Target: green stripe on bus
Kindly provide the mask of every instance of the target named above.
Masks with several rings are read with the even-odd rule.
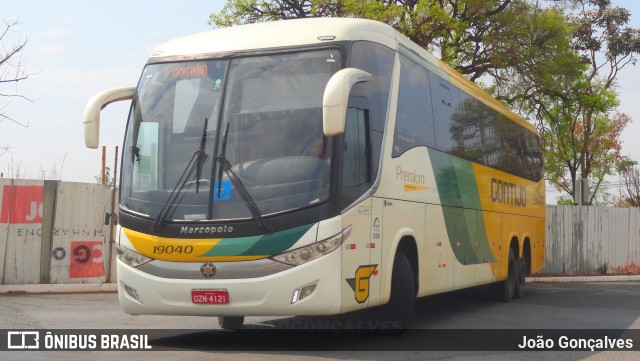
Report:
[[[476,178],[473,168],[472,163],[436,150],[428,149],[442,206],[448,238],[457,260],[464,265],[476,264],[495,261],[488,242],[484,220]]]
[[[229,238],[223,239],[207,252],[200,257],[226,256],[247,256],[270,255],[275,255],[287,250],[297,242],[312,226],[312,224],[293,228],[270,234],[249,237]]]

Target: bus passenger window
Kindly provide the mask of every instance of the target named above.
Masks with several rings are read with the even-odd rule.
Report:
[[[408,150],[420,146],[435,146],[435,140],[433,122],[433,116],[429,91],[430,85],[428,73],[426,69],[405,57],[401,56],[401,68],[395,131],[392,157],[396,157],[401,155]]]
[[[452,126],[454,112],[460,107],[457,89],[449,84],[439,77],[430,72],[431,78],[431,83],[432,97],[434,109],[435,136],[436,142],[436,148],[444,152],[450,153],[455,146],[454,136],[452,133]]]

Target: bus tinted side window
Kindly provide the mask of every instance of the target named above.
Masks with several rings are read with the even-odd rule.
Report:
[[[527,132],[526,164],[530,179],[541,179],[543,175],[542,172],[543,164],[543,160],[541,148],[540,138],[535,135],[535,133]]]
[[[501,135],[503,147],[501,161],[497,168],[520,176],[526,177],[526,170],[523,161],[524,144],[523,140],[524,136],[524,129],[514,122],[511,121],[502,115],[498,115],[498,119],[502,126],[503,131]]]
[[[481,120],[481,125],[483,137],[483,160],[482,164],[494,168],[499,168],[501,163],[501,154],[504,146],[501,140],[502,128],[498,122],[497,112],[493,111],[486,111],[485,116]]]
[[[482,130],[480,126],[482,117],[484,116],[485,110],[480,102],[456,88],[452,88],[458,93],[460,102],[453,110],[451,117],[450,130],[450,135],[452,142],[451,154],[475,162],[483,162],[483,153]]]
[[[361,69],[370,73],[373,77],[371,81],[355,84],[351,92],[351,97],[367,99],[367,106],[370,123],[371,161],[371,179],[377,174],[381,155],[382,141],[386,123],[387,109],[391,84],[391,79],[395,56],[395,51],[382,45],[367,41],[356,41],[352,46],[349,66]]]
[[[371,106],[370,115],[372,129],[380,132],[384,132],[388,101],[390,89],[390,84],[394,61],[395,53],[394,51],[382,45],[366,41],[357,41],[352,46],[350,61],[350,66],[364,70],[370,73],[373,77],[371,81],[355,84],[350,95],[356,97],[363,97],[368,98]]]
[[[509,119],[492,108],[433,74],[429,72],[431,79],[431,86],[434,108],[436,149],[464,159],[484,165],[534,181],[539,181],[542,176],[542,157],[539,139],[536,135],[514,121]]]
[[[398,157],[411,148],[419,146],[427,146],[463,159],[471,161],[534,181],[539,181],[542,177],[542,156],[539,137],[535,134],[476,98],[470,95],[401,54],[400,59],[401,66],[395,131],[392,157]]]
[[[433,125],[433,114],[432,112],[429,79],[427,70],[402,55],[400,59],[401,68],[395,131],[394,140],[394,144],[392,156],[397,157],[409,149],[419,146],[435,146],[435,139]]]
[[[435,130],[436,148],[449,154],[455,146],[455,141],[452,132],[451,126],[453,114],[460,111],[459,97],[457,89],[441,78],[432,73],[429,73],[431,82],[431,91],[433,103],[433,109]]]

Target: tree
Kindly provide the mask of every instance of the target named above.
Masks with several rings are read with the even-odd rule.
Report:
[[[567,18],[574,30],[571,48],[579,55],[583,70],[578,77],[565,79],[561,84],[564,91],[544,97],[537,105],[539,118],[545,123],[544,134],[546,169],[549,180],[558,188],[574,198],[577,204],[590,204],[602,194],[601,184],[606,176],[615,174],[616,169],[626,158],[621,155],[620,134],[631,119],[627,115],[614,112],[618,104],[615,82],[618,72],[627,65],[635,65],[637,55],[640,51],[640,31],[627,26],[630,16],[628,10],[612,6],[611,0],[573,0],[566,2],[574,5]],[[576,199],[576,184],[588,184],[586,201]]]
[[[219,27],[284,19],[325,16],[357,17],[376,20],[389,24],[421,46],[441,56],[442,60],[473,81],[479,81],[483,76],[496,77],[499,71],[519,66],[521,70],[527,69],[526,61],[537,58],[531,52],[525,53],[520,50],[535,47],[551,49],[557,48],[553,41],[563,35],[564,28],[553,11],[542,11],[526,0],[320,0],[228,0],[221,12],[210,15],[209,24]],[[532,25],[528,28],[522,28],[524,23]],[[547,23],[543,27],[535,22]]]
[[[26,62],[22,56],[22,52],[27,44],[27,39],[18,39],[16,43],[11,44],[7,44],[10,35],[19,24],[19,20],[8,21],[4,19],[4,28],[0,30],[0,123],[8,120],[20,126],[27,127],[29,124],[22,123],[13,117],[9,111],[9,105],[16,99],[26,100],[32,102],[26,95],[19,93],[17,84],[27,79],[31,75],[26,72]],[[0,146],[0,156],[9,150],[8,146]]]
[[[339,2],[327,1],[297,0],[228,0],[219,14],[210,14],[209,24],[221,27],[243,24],[297,18],[324,16],[334,16],[339,13]]]
[[[494,77],[500,69],[507,69],[523,62],[525,55],[519,51],[524,47],[522,40],[522,24],[531,22],[535,8],[527,0],[407,0],[401,1],[381,0],[358,1],[345,1],[342,10],[352,16],[368,18],[388,23],[419,45],[440,56],[441,60],[454,68],[474,82],[478,82],[483,76]],[[548,39],[540,37],[540,45],[544,45]],[[547,14],[539,14],[536,19],[542,19]]]
[[[640,170],[637,165],[637,162],[631,161],[630,160],[623,163],[620,168],[620,174],[624,177],[621,186],[621,195],[614,204],[617,206],[626,207],[636,207],[640,208]]]
[[[548,128],[543,134],[545,166],[548,180],[559,189],[574,199],[574,203],[582,203],[575,198],[577,194],[576,181],[581,181],[581,171],[583,160],[587,157],[590,169],[587,195],[582,198],[586,200],[585,204],[592,204],[598,197],[602,197],[600,188],[606,176],[615,174],[616,166],[625,159],[621,154],[620,134],[630,120],[626,114],[617,113],[612,117],[604,111],[598,116],[591,118],[590,130],[585,129],[586,125],[582,117],[574,115],[579,111],[576,106],[568,104],[551,110],[554,121],[548,124]],[[588,142],[584,141],[588,133]]]
[[[105,182],[102,181],[102,175],[93,176],[97,184],[105,184],[107,188],[111,189],[115,185],[115,181],[112,175],[111,176],[111,171],[110,167],[105,167]]]

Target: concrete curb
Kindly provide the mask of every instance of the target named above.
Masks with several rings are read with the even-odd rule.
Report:
[[[50,293],[87,293],[110,292],[117,292],[117,285],[114,283],[110,283],[106,284],[42,284],[20,285],[0,285],[0,295],[6,294],[37,293],[43,294]]]
[[[623,275],[619,276],[615,275],[609,276],[580,276],[558,277],[549,276],[533,277],[528,277],[525,282],[538,283],[550,282],[557,283],[584,282],[635,282],[640,281],[640,275]]]

